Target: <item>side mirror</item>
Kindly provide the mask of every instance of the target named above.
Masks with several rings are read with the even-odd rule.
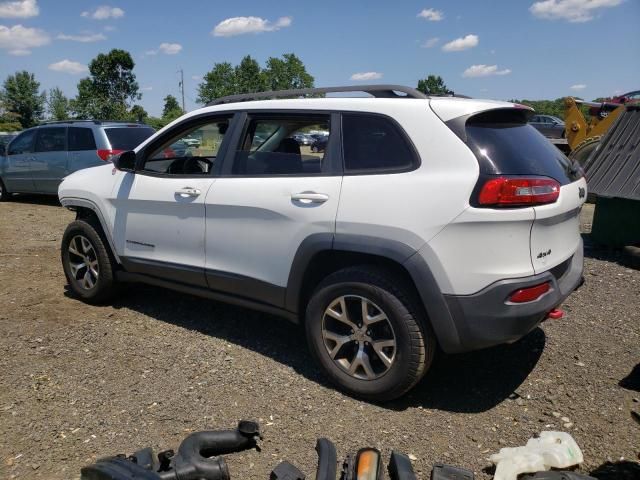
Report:
[[[134,172],[136,164],[136,155],[134,151],[126,151],[116,156],[112,160],[115,168],[119,170],[124,171]]]

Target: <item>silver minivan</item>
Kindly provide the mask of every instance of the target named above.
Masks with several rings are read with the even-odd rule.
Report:
[[[4,155],[0,156],[0,200],[6,200],[13,193],[57,194],[59,184],[64,177],[77,170],[100,165],[110,161],[111,157],[123,151],[131,150],[154,133],[154,129],[149,126],[137,123],[93,120],[69,120],[71,121],[51,122],[25,130],[12,140],[6,147]]]

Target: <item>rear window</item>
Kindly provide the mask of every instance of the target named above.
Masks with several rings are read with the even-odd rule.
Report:
[[[465,130],[468,144],[475,154],[479,161],[481,174],[488,175],[529,175],[546,176],[556,180],[563,185],[573,182],[582,175],[581,169],[567,158],[563,153],[534,128],[526,123],[526,119],[523,114],[513,114],[508,111],[491,111],[474,116],[467,121]]]
[[[111,149],[118,150],[132,150],[154,133],[153,129],[149,127],[113,127],[109,128],[105,128],[105,132],[111,145]]]

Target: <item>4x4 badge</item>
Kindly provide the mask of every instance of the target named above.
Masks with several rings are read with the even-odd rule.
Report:
[[[579,197],[580,199],[584,198],[586,193],[585,188],[581,187],[579,187]]]

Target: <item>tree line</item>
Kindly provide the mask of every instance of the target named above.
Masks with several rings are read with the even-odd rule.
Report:
[[[54,87],[47,92],[42,90],[34,74],[27,71],[20,71],[8,76],[0,89],[0,131],[16,131],[36,125],[46,120],[61,121],[71,119],[98,119],[140,121],[157,128],[162,127],[184,113],[175,96],[166,94],[161,118],[150,116],[138,102],[142,97],[134,70],[135,64],[129,52],[119,49],[114,49],[107,53],[101,53],[88,64],[89,76],[78,81],[76,97],[67,98],[59,87]],[[239,93],[250,93],[264,90],[304,88],[314,87],[314,77],[308,73],[304,64],[294,53],[287,53],[280,58],[270,57],[263,68],[250,56],[244,57],[238,66],[234,66],[228,62],[215,63],[197,87],[197,101],[203,105],[221,96]]]
[[[94,119],[137,121],[146,123],[157,129],[162,127],[184,113],[175,96],[166,94],[161,117],[150,116],[138,102],[142,97],[134,70],[135,64],[129,52],[115,48],[109,52],[100,54],[88,64],[89,76],[78,81],[76,97],[68,99],[59,87],[42,92],[33,72],[21,71],[7,77],[0,91],[0,131],[13,131],[31,127],[45,120]],[[263,67],[248,54],[235,66],[228,62],[215,63],[210,71],[206,73],[197,88],[197,102],[204,105],[222,96],[263,91],[314,88],[314,77],[308,73],[305,64],[293,53],[287,53],[279,57],[269,57]],[[429,75],[417,83],[417,89],[427,94],[440,95],[452,93],[439,75]],[[538,113],[563,116],[563,98],[550,101],[516,100],[535,108]]]

